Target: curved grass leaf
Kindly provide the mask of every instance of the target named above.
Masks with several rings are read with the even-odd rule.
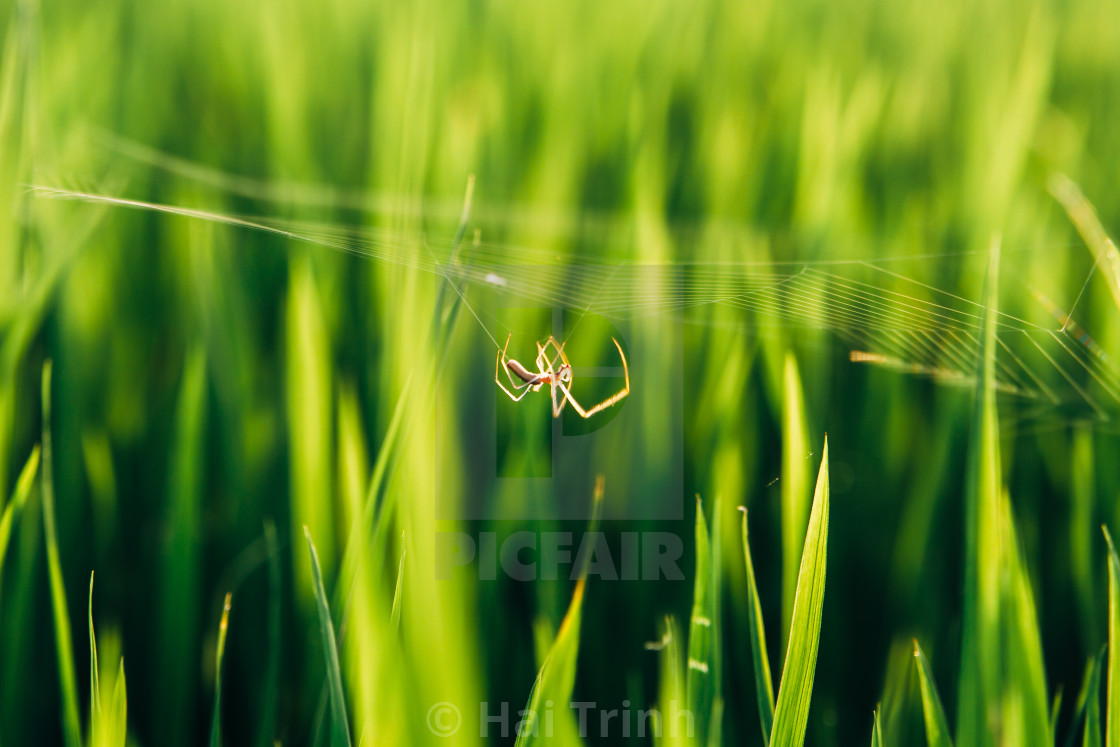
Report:
[[[279,547],[274,524],[270,519],[264,522],[264,534],[268,557],[269,594],[268,599],[268,649],[261,720],[257,741],[258,747],[273,747],[276,724],[277,693],[279,688],[281,633],[281,602],[282,584]]]
[[[802,555],[788,643],[781,681],[778,693],[770,744],[797,747],[803,744],[811,699],[819,641],[825,584],[829,506],[828,447],[826,438]]]
[[[583,557],[578,572],[578,579],[573,596],[559,629],[532,687],[525,711],[519,720],[516,747],[542,742],[566,744],[579,742],[577,729],[570,708],[557,708],[553,714],[555,730],[551,735],[540,724],[541,704],[550,701],[554,704],[570,703],[575,681],[584,594],[590,553]],[[603,495],[603,478],[598,476],[595,486],[589,533],[597,530]]]
[[[715,695],[712,642],[715,616],[714,606],[717,589],[714,585],[715,570],[712,555],[712,545],[703,511],[702,501],[697,495],[695,520],[696,560],[696,571],[693,602],[690,620],[688,647],[687,689],[686,693],[687,707],[696,720],[698,743],[707,742],[708,724]]]
[[[0,571],[2,571],[6,550],[10,540],[11,531],[14,521],[18,517],[30,494],[38,469],[40,457],[40,448],[37,444],[33,449],[18,478],[11,497],[0,517]]]
[[[327,671],[331,717],[331,744],[335,747],[350,747],[351,742],[336,640],[330,611],[322,578],[322,574],[317,552],[308,529],[305,525],[304,532],[308,546],[322,642]]]
[[[1082,747],[1101,747],[1102,743],[1101,730],[1100,697],[1100,671],[1103,660],[1104,652],[1091,660],[1086,673],[1086,678],[1083,688],[1085,724],[1083,732]]]
[[[95,631],[92,612],[92,606],[94,582],[94,572],[91,570],[89,589],[88,612],[88,625],[90,652],[90,710],[91,732],[96,734],[98,730],[98,718],[101,713],[101,703],[97,648]]]
[[[222,667],[230,613],[231,607],[232,593],[226,592],[223,609],[220,621],[216,648],[215,671],[214,701],[210,740],[210,747],[221,747],[221,715]]]
[[[1106,719],[1105,742],[1108,747],[1120,747],[1120,558],[1107,527],[1102,527],[1108,547],[1109,602],[1108,627],[1108,658],[1106,699]]]
[[[763,737],[763,745],[768,745],[774,717],[774,697],[771,672],[767,652],[764,624],[748,537],[747,510],[742,507],[742,541],[746,565],[748,622],[757,701]]]
[[[810,509],[809,494],[810,469],[807,457],[810,450],[802,385],[795,357],[789,352],[784,360],[784,396],[782,404],[782,463],[780,487],[781,494],[782,568],[782,642],[786,641],[789,635],[808,518]]]
[[[42,438],[43,472],[42,492],[44,529],[46,537],[49,577],[62,701],[62,722],[64,741],[67,747],[81,747],[81,736],[76,679],[71,639],[71,628],[59,553],[55,513],[52,472],[51,409],[51,383],[52,363],[48,360],[44,363],[42,375],[42,407],[43,427]]]
[[[927,743],[931,747],[952,747],[951,733],[946,714],[934,680],[931,668],[927,659],[918,642],[913,640],[913,651],[918,670]]]
[[[962,645],[958,695],[958,739],[963,744],[987,745],[992,741],[987,727],[990,702],[998,691],[1000,642],[998,637],[1000,584],[999,551],[999,448],[994,395],[995,335],[995,304],[997,297],[999,258],[999,242],[993,240],[984,292],[983,332],[980,338],[977,384],[973,411],[965,490],[965,517],[966,537],[964,567],[964,602],[962,616]]]

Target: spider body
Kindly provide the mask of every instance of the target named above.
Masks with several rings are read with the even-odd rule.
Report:
[[[564,345],[551,336],[543,344],[537,343],[538,354],[535,363],[537,370],[533,371],[517,361],[506,356],[511,335],[496,358],[495,383],[515,402],[520,401],[527,393],[539,391],[547,385],[551,394],[553,417],[559,417],[565,405],[569,403],[585,419],[611,406],[628,395],[630,390],[628,366],[625,356],[618,341],[612,338],[622,361],[626,385],[621,391],[592,407],[587,409],[581,406],[571,393],[573,378],[572,368],[563,349]],[[504,369],[512,391],[501,381],[500,374]],[[550,359],[549,349],[556,351]]]

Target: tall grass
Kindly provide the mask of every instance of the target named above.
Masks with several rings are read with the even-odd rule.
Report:
[[[229,744],[431,744],[428,709],[451,703],[464,721],[442,744],[478,744],[480,706],[574,700],[692,718],[695,736],[629,737],[630,743],[774,744],[872,744],[1088,742],[1119,743],[1116,554],[1097,528],[1120,526],[1111,367],[1120,345],[1116,251],[1120,45],[1112,0],[986,4],[658,3],[270,3],[18,1],[0,9],[0,585],[0,744],[193,744],[211,735]],[[557,288],[594,292],[611,319],[588,313],[568,342],[577,370],[604,365],[616,332],[632,353],[633,395],[591,424],[552,423],[538,394],[506,410],[489,376],[495,351],[482,326],[516,319],[526,349],[550,333],[556,298],[493,300],[483,282],[453,287],[443,276],[199,220],[37,198],[28,184],[82,188],[237,215],[393,232],[396,249],[471,265],[473,246],[522,247]],[[725,298],[670,314],[648,313],[643,292],[581,286],[593,266],[703,268],[728,275],[778,260],[849,274],[876,294],[845,307],[856,323],[878,303],[895,310],[898,324],[871,331],[887,349],[926,329],[915,308],[936,303],[975,314],[954,348],[918,347],[928,368],[979,348],[974,386],[946,386],[848,360],[860,340],[815,329],[814,314],[838,299],[823,292],[813,305],[772,288],[756,314]],[[635,531],[680,537],[683,580],[487,579],[479,533],[588,533],[592,477],[608,473],[599,528],[613,552]],[[1010,333],[995,310],[1052,330],[1098,368],[1065,371],[1099,409],[996,395]],[[564,486],[537,505],[497,444],[499,432]],[[472,536],[481,555],[444,579],[437,548],[448,532]],[[618,744],[619,734],[584,736],[557,710],[566,744]],[[1000,283],[984,246],[992,233],[1002,234]],[[230,587],[237,603],[224,628],[212,618]],[[473,212],[460,221],[463,187],[474,173]],[[1068,392],[1072,384],[1055,371],[1041,384]],[[666,498],[676,519],[643,512]],[[88,636],[69,622],[86,605]],[[827,430],[831,452],[813,453]]]

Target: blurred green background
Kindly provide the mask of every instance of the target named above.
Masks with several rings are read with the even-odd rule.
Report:
[[[990,236],[1004,237],[1002,308],[1059,327],[1032,289],[1069,311],[1094,263],[1046,182],[1055,169],[1075,179],[1111,230],[1120,224],[1120,5],[1113,0],[1025,3],[818,2],[281,2],[16,0],[0,8],[0,355],[0,506],[42,433],[40,369],[53,359],[53,475],[60,558],[73,631],[78,703],[87,704],[86,574],[96,569],[92,614],[110,673],[124,653],[130,744],[197,744],[209,735],[222,596],[234,591],[224,666],[222,731],[230,744],[316,744],[325,675],[302,526],[310,527],[331,590],[351,533],[363,534],[362,505],[398,400],[403,426],[388,456],[377,540],[364,549],[340,654],[356,744],[435,744],[424,717],[432,702],[523,704],[573,591],[569,581],[480,580],[474,568],[437,581],[437,532],[581,531],[595,474],[609,470],[605,496],[628,504],[602,527],[615,547],[624,531],[667,531],[683,537],[685,581],[589,582],[584,610],[575,699],[646,707],[659,697],[659,659],[643,645],[661,638],[664,616],[685,620],[692,600],[693,494],[723,497],[725,744],[759,742],[736,505],[749,506],[754,559],[774,665],[779,671],[782,619],[782,490],[810,492],[781,461],[814,476],[827,431],[833,486],[827,594],[807,741],[822,745],[863,744],[880,701],[891,743],[923,743],[908,640],[920,638],[953,714],[960,649],[963,483],[972,390],[849,361],[847,340],[782,308],[777,325],[714,303],[685,317],[674,346],[659,346],[659,327],[637,315],[619,330],[644,356],[632,359],[631,428],[582,459],[561,460],[565,505],[527,519],[494,474],[537,474],[551,443],[545,394],[508,404],[489,380],[494,349],[472,309],[503,344],[509,303],[476,292],[449,317],[455,296],[438,276],[414,269],[425,238],[446,258],[469,174],[475,174],[474,222],[487,242],[561,268],[590,263],[822,262],[892,257],[891,270],[967,300],[979,298]],[[1037,603],[1050,691],[1065,687],[1064,728],[1086,659],[1106,641],[1106,580],[1101,522],[1120,528],[1114,408],[1055,407],[1038,416],[1002,399],[1004,470]],[[0,577],[0,744],[62,744],[64,715],[38,483],[13,526]],[[122,194],[143,200],[379,232],[398,261],[371,260],[257,232],[173,216],[38,198],[33,183]],[[1099,273],[1078,300],[1076,318],[1108,355],[1120,349],[1119,314]],[[804,389],[804,442],[782,428],[785,355],[794,354]],[[568,350],[574,359],[615,366],[611,325],[589,321]],[[553,332],[547,310],[517,315],[516,357]],[[639,501],[670,479],[677,519],[643,517]],[[1038,374],[1077,405],[1085,372]],[[402,548],[405,556],[399,633],[388,622]],[[266,525],[275,526],[279,579],[271,584]],[[585,406],[613,391],[610,379],[587,384]],[[496,456],[480,444],[496,423],[506,448]],[[448,743],[479,742],[470,720]],[[679,454],[679,476],[651,457]],[[183,159],[152,158],[131,142]],[[878,273],[881,296],[896,287]]]

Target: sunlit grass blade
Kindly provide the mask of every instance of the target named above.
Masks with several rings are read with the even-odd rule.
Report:
[[[304,533],[308,546],[322,642],[328,680],[331,717],[331,743],[333,747],[350,746],[351,741],[336,640],[330,611],[324,586],[317,552],[308,528],[304,526]]]
[[[1086,680],[1083,688],[1084,698],[1084,714],[1085,720],[1083,732],[1082,747],[1101,747],[1102,742],[1101,731],[1100,692],[1101,667],[1103,660],[1103,653],[1093,658],[1086,673]]]
[[[578,578],[571,601],[552,644],[535,680],[528,699],[525,717],[516,741],[517,747],[541,742],[548,743],[578,743],[578,732],[570,708],[559,709],[554,713],[555,733],[549,735],[539,722],[543,704],[550,701],[554,704],[569,703],[575,683],[582,615],[582,607],[590,558],[585,556],[578,569]],[[604,487],[603,477],[598,477],[595,484],[589,532],[597,531],[602,504]]]
[[[877,707],[874,712],[873,717],[873,725],[871,743],[871,747],[883,747],[883,740],[880,719],[880,712],[881,708]]]
[[[959,672],[957,738],[960,743],[980,746],[992,743],[987,720],[991,700],[998,693],[1000,673],[999,660],[1000,563],[999,538],[1000,467],[998,434],[994,396],[995,322],[999,265],[999,240],[992,242],[984,294],[983,332],[980,339],[977,382],[971,428],[965,490],[965,540],[961,667]]]
[[[819,642],[825,587],[829,509],[828,444],[826,438],[802,555],[788,643],[776,705],[770,744],[796,747],[803,744],[810,706]]]
[[[33,449],[20,474],[12,494],[0,517],[0,571],[3,570],[4,560],[10,539],[13,524],[21,512],[30,494],[38,471],[40,456],[40,448],[37,444]]]
[[[748,623],[757,702],[763,736],[763,744],[768,746],[774,717],[774,697],[771,672],[767,652],[764,624],[748,537],[747,509],[742,508],[742,541],[746,566]]]
[[[221,708],[222,686],[222,670],[232,597],[232,593],[228,592],[225,596],[220,622],[216,646],[215,661],[215,677],[213,710],[210,739],[210,747],[221,747]]]
[[[696,571],[688,643],[687,680],[687,707],[695,717],[698,743],[707,742],[708,723],[715,695],[712,642],[715,616],[715,597],[718,592],[714,584],[715,575],[719,573],[714,567],[711,548],[712,544],[704,514],[701,499],[697,496],[695,510]]]
[[[780,634],[783,644],[788,640],[799,575],[810,505],[809,485],[811,476],[808,458],[810,449],[802,385],[795,357],[789,352],[784,361],[784,396],[782,402],[782,466],[780,486],[781,494],[782,559],[782,625]]]
[[[1050,717],[1049,721],[1050,725],[1051,744],[1056,745],[1058,738],[1057,733],[1058,723],[1063,697],[1063,688],[1059,686],[1051,702]]]
[[[123,656],[120,663],[112,699],[112,707],[111,712],[114,717],[114,721],[116,741],[112,742],[112,747],[125,747],[127,740],[127,689]]]
[[[932,671],[928,661],[918,642],[913,640],[913,652],[918,671],[927,744],[930,747],[951,747],[952,743],[951,732],[944,707],[934,680]]]
[[[691,713],[684,709],[685,685],[681,670],[681,655],[677,629],[675,621],[670,615],[665,620],[665,629],[659,642],[646,643],[647,650],[661,650],[661,656],[659,696],[659,729],[654,731],[655,736],[659,734],[655,742],[663,747],[693,744],[694,720]]]
[[[399,627],[401,600],[403,588],[405,565],[405,554],[404,537],[402,533],[402,541],[400,558],[390,617],[390,626],[392,630],[396,631]]]
[[[94,580],[94,572],[91,571],[89,589],[88,612],[88,624],[90,655],[90,712],[91,732],[96,734],[98,729],[97,722],[101,712],[100,686],[96,638],[92,611]]]
[[[1063,174],[1056,173],[1050,176],[1048,185],[1051,193],[1062,205],[1093,255],[1096,263],[1105,279],[1114,301],[1120,309],[1120,253],[1102,225],[1092,205],[1082,192],[1076,183]]]
[[[708,747],[719,747],[723,744],[722,737],[722,722],[724,707],[724,703],[722,697],[716,697],[713,702],[711,710],[711,717],[708,729],[707,743]]]
[[[1120,747],[1120,558],[1107,527],[1102,527],[1108,547],[1108,574],[1109,578],[1108,629],[1106,707],[1106,719],[1105,742],[1108,747]]]
[[[168,531],[160,549],[161,555],[157,635],[161,652],[158,662],[158,676],[164,684],[164,696],[157,701],[157,717],[167,731],[166,744],[170,747],[179,747],[203,736],[196,728],[198,662],[201,656],[200,629],[196,612],[200,604],[199,582],[202,560],[198,542],[205,484],[207,396],[207,354],[201,346],[195,346],[182,363],[182,376],[175,407],[174,431],[167,482],[167,505],[164,517]]]
[[[999,638],[1002,643],[1004,659],[1001,686],[1001,739],[1010,743],[1029,744],[1050,733],[1049,706],[1040,631],[1032,587],[1027,571],[1013,518],[1010,500],[1005,490],[1001,492],[1000,506],[1001,574],[1003,579],[1001,625]]]
[[[44,362],[42,374],[42,417],[43,421],[42,444],[43,471],[42,490],[44,528],[47,548],[49,576],[62,702],[62,724],[64,743],[69,747],[80,747],[81,736],[75,668],[72,648],[71,629],[58,546],[52,472],[51,407],[51,360]]]
[[[280,552],[274,524],[270,519],[264,522],[264,533],[268,556],[269,595],[268,600],[268,627],[267,632],[268,648],[262,705],[262,712],[257,743],[258,747],[273,747],[276,727],[277,694],[279,689],[281,640],[281,602],[282,584],[280,558]]]

